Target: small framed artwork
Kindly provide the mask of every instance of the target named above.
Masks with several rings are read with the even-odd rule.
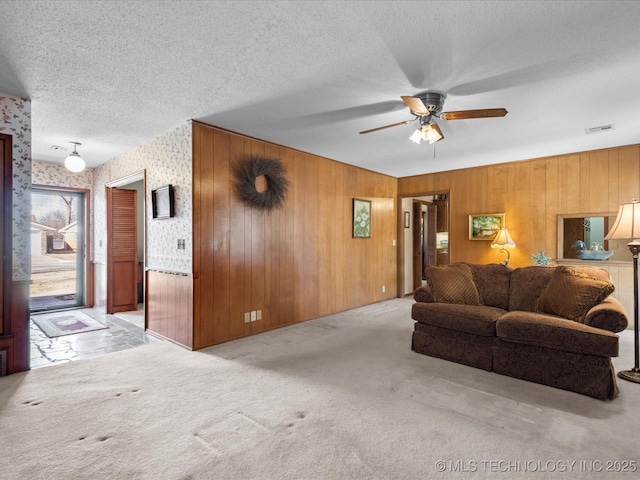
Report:
[[[164,219],[174,217],[174,197],[173,188],[170,184],[158,188],[152,191],[152,214],[154,219]]]
[[[469,240],[493,240],[499,229],[504,227],[505,223],[505,213],[496,213],[494,214],[481,214],[469,215]]]
[[[353,198],[353,238],[371,238],[371,201]]]
[[[410,212],[406,211],[404,213],[404,228],[410,228]]]

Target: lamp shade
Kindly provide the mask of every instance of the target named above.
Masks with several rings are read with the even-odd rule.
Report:
[[[72,172],[77,173],[82,171],[85,167],[85,163],[82,157],[78,153],[74,151],[66,158],[64,164],[66,168]]]
[[[408,138],[412,141],[417,144],[419,144],[422,138],[422,133],[420,129],[418,129]]]
[[[436,122],[422,126],[422,139],[432,144],[441,140],[444,138],[443,134]]]
[[[605,237],[605,240],[610,240],[631,239],[635,241],[640,241],[640,205],[635,198],[632,203],[620,205],[617,217],[611,229]]]
[[[491,245],[492,248],[514,248],[516,245],[509,233],[507,229],[503,227],[499,230],[494,239]]]
[[[77,151],[77,146],[82,144],[78,142],[68,142],[73,145],[74,145],[72,153],[65,159],[64,164],[67,169],[74,173],[82,172],[85,168],[85,162]]]

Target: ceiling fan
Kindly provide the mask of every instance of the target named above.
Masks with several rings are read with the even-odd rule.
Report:
[[[425,92],[412,96],[401,96],[401,98],[410,109],[415,118],[396,123],[359,132],[361,134],[366,134],[397,126],[410,124],[419,119],[421,127],[409,138],[416,143],[420,143],[420,140],[427,141],[432,144],[445,138],[435,119],[448,120],[457,120],[478,118],[499,117],[503,117],[508,113],[506,109],[499,108],[442,112],[443,105],[446,98],[446,94],[435,92]]]

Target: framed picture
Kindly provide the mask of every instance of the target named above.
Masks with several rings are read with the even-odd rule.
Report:
[[[152,191],[152,212],[153,218],[160,219],[166,219],[174,216],[174,199],[173,188],[170,184],[158,188]]]
[[[505,213],[496,213],[494,214],[481,214],[469,215],[469,240],[493,240],[499,229],[505,226]]]
[[[404,213],[404,228],[410,228],[410,212],[406,211]]]
[[[353,198],[353,238],[371,238],[371,201]]]

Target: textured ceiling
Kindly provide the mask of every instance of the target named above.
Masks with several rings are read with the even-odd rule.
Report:
[[[93,167],[175,128],[192,118],[255,137],[398,177],[640,142],[640,2],[590,1],[447,1],[443,2],[293,1],[56,1],[0,0],[0,92],[32,99],[33,159],[61,163],[67,154],[49,149],[53,144],[68,147],[69,140],[83,143],[79,151]],[[506,107],[507,117],[439,122],[446,138],[436,145],[436,151],[429,145],[409,142],[415,123],[360,136],[359,131],[414,118],[399,97],[428,90],[447,93],[444,110]],[[614,130],[586,136],[585,128],[614,123]]]

